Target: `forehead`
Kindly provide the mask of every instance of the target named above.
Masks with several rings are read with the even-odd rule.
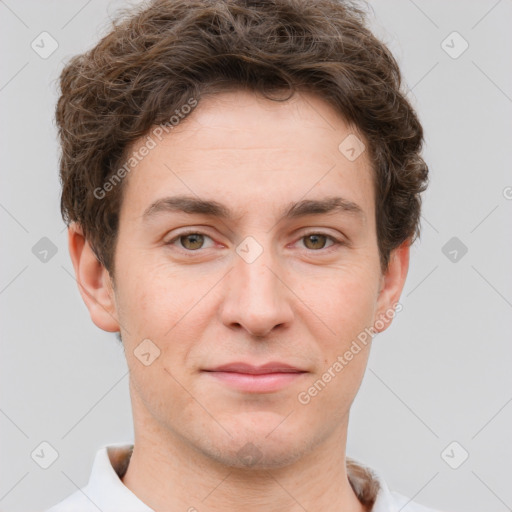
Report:
[[[371,219],[373,208],[373,183],[371,167],[365,150],[355,159],[346,151],[348,146],[360,143],[354,150],[361,151],[364,138],[325,102],[316,96],[302,93],[295,94],[290,100],[279,102],[266,99],[249,92],[238,91],[218,94],[204,98],[186,118],[166,133],[157,136],[151,131],[130,148],[129,154],[136,153],[152,138],[151,148],[129,172],[121,211],[140,216],[155,200],[170,195],[186,195],[230,204],[233,211],[259,210],[262,215],[283,210],[277,204],[336,195],[361,206]]]

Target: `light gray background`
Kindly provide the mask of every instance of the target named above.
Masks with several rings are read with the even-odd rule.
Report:
[[[351,416],[348,454],[383,472],[391,488],[430,506],[457,512],[512,511],[512,445],[509,431],[512,423],[511,348],[512,273],[508,270],[512,257],[512,174],[511,169],[512,115],[512,1],[374,0],[374,31],[390,45],[401,66],[410,96],[426,131],[425,157],[430,165],[431,185],[425,197],[421,239],[412,250],[412,264],[402,300],[404,307],[389,330],[375,339],[369,367]],[[3,237],[0,273],[1,340],[0,463],[0,510],[16,512],[46,508],[86,484],[95,452],[103,444],[133,439],[128,377],[122,349],[113,336],[94,327],[77,291],[68,254],[66,233],[59,214],[58,150],[53,115],[57,95],[56,82],[64,60],[91,47],[108,28],[108,18],[127,2],[94,0],[52,1],[0,1],[1,47],[0,105],[2,110],[0,220]],[[45,440],[58,450],[59,458],[45,471],[32,460],[31,453]],[[44,60],[30,46],[42,31],[49,31],[60,47]],[[455,60],[440,45],[455,30],[469,43],[469,48]],[[39,261],[31,249],[42,237],[49,237],[59,251],[46,262]],[[441,249],[454,236],[467,246],[469,252],[453,263]],[[463,41],[452,36],[446,43],[452,53],[462,48]],[[444,461],[457,462],[465,449],[470,457],[456,470]],[[454,440],[460,444],[443,459],[441,453]]]

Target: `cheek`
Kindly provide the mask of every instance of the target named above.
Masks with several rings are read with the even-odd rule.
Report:
[[[121,282],[116,291],[116,301],[119,317],[128,337],[135,334],[150,338],[161,339],[179,320],[187,309],[191,307],[192,298],[188,288],[183,284],[177,276],[171,275],[160,265],[141,261],[139,263],[134,257],[129,266],[118,265],[119,270],[122,276]]]
[[[157,384],[167,370],[173,375],[187,373],[186,364],[211,320],[215,309],[211,305],[213,294],[206,294],[213,284],[208,280],[201,284],[185,277],[183,272],[170,271],[165,266],[156,264],[143,267],[133,266],[134,271],[124,273],[122,285],[117,291],[118,313],[122,328],[123,341],[128,364],[135,374],[133,378],[149,379],[145,385],[150,387],[149,383],[153,378]],[[138,353],[146,346],[141,344],[145,342],[158,357],[148,368],[142,366],[136,358]],[[168,384],[172,389],[174,380],[168,374]]]
[[[315,287],[315,298],[310,297],[312,308],[329,328],[330,337],[336,348],[340,348],[355,337],[363,330],[371,325],[377,308],[378,288],[378,277],[369,267],[336,273]]]
[[[322,320],[330,328],[321,330],[328,335],[316,337],[316,342],[322,358],[316,373],[297,397],[300,404],[308,406],[308,410],[320,416],[327,410],[331,411],[332,419],[335,423],[342,421],[360,386],[367,364],[372,339],[366,330],[371,327],[376,309],[377,285],[373,278],[353,274],[322,288],[317,304]]]
[[[123,281],[116,294],[127,363],[130,370],[130,380],[136,391],[137,398],[144,402],[144,407],[152,411],[164,421],[168,421],[165,415],[171,402],[184,413],[194,404],[190,397],[179,384],[183,379],[183,365],[196,339],[197,328],[190,329],[196,311],[197,293],[180,285],[177,279],[164,279],[160,269],[153,265],[151,270],[140,267],[138,272],[128,272],[123,275]],[[144,355],[148,353],[148,357],[145,362]]]

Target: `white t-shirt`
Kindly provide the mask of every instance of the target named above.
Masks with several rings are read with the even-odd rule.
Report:
[[[75,492],[59,503],[44,512],[101,512],[155,512],[145,504],[122,483],[121,478],[126,471],[133,448],[132,444],[119,443],[102,447],[96,454],[88,484]],[[422,506],[395,492],[390,492],[386,484],[376,472],[351,459],[347,459],[348,478],[356,494],[360,497],[374,502],[371,512],[438,512],[432,509]]]

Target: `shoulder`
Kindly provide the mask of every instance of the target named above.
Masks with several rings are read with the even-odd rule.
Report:
[[[398,512],[403,510],[409,512],[442,512],[419,504],[399,493],[389,489],[380,472],[365,465],[351,458],[346,459],[348,479],[351,485],[362,504],[371,508],[371,512]]]

